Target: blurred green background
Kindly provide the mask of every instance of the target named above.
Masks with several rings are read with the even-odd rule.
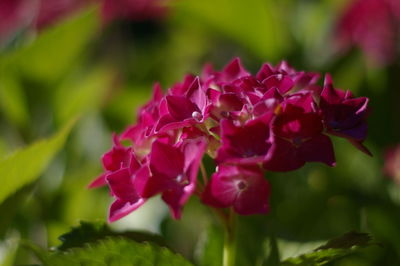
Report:
[[[153,83],[159,81],[165,90],[188,72],[199,74],[205,62],[212,62],[218,69],[236,56],[240,57],[246,67],[254,73],[266,61],[275,64],[284,59],[299,70],[331,73],[336,87],[351,90],[355,95],[370,97],[369,136],[366,143],[374,155],[372,159],[356,150],[347,141],[335,140],[337,167],[331,168],[312,163],[298,171],[287,173],[266,173],[272,185],[271,213],[265,216],[240,217],[239,230],[242,240],[237,248],[247,256],[240,257],[237,265],[258,265],[253,254],[268,254],[271,236],[278,245],[280,258],[285,258],[313,249],[326,240],[352,230],[370,233],[378,244],[331,264],[336,266],[359,265],[400,265],[400,186],[382,174],[385,148],[400,142],[398,99],[400,84],[399,62],[379,68],[369,64],[362,52],[356,49],[344,55],[334,51],[332,34],[335,22],[349,1],[317,0],[183,0],[170,3],[169,15],[161,21],[118,21],[108,24],[101,23],[98,6],[84,8],[33,36],[25,37],[18,36],[3,46],[0,55],[0,200],[0,261],[5,265],[25,265],[35,262],[30,253],[16,244],[19,239],[27,239],[44,247],[59,245],[58,237],[83,220],[90,221],[105,221],[111,198],[107,189],[87,190],[87,184],[102,171],[100,160],[102,154],[110,148],[112,132],[120,132],[135,121],[135,112],[150,96]],[[155,198],[133,214],[111,225],[114,230],[140,229],[162,234],[170,247],[199,265],[220,265],[221,258],[217,252],[204,256],[208,249],[219,250],[222,234],[214,217],[194,197],[186,207],[181,221],[173,221],[159,198]]]

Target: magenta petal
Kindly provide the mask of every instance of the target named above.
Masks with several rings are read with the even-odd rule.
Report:
[[[269,212],[269,206],[270,186],[266,179],[265,179],[261,173],[255,173],[252,175],[247,175],[248,188],[239,194],[235,202],[234,206],[234,210],[239,214],[244,215],[261,214],[265,214]]]
[[[335,166],[336,162],[332,143],[329,137],[325,135],[321,135],[313,138],[303,143],[299,149],[299,154],[305,161],[310,162],[321,162],[326,164],[330,166]]]
[[[240,111],[243,107],[243,101],[237,94],[231,93],[223,93],[219,98],[219,103],[225,111]]]
[[[294,85],[294,83],[292,79],[286,75],[278,74],[277,74],[269,77],[262,82],[267,88],[276,88],[278,89],[280,93],[284,94],[292,89]]]
[[[367,125],[366,120],[368,113],[368,103],[369,101],[367,97],[352,98],[351,93],[335,89],[333,87],[329,76],[327,76],[324,88],[321,94],[320,105],[321,112],[326,126],[329,133],[338,136],[360,143],[367,137]]]
[[[175,219],[180,219],[181,217],[181,213],[183,205],[179,203],[179,199],[182,193],[181,191],[173,190],[168,190],[163,193],[162,196],[163,201],[169,206],[172,216]]]
[[[206,105],[207,101],[206,95],[201,86],[200,82],[199,77],[196,77],[196,78],[191,85],[187,93],[187,98],[198,107],[199,110],[203,111]]]
[[[182,121],[178,121],[171,116],[167,114],[160,118],[155,128],[154,132],[159,134],[161,133],[165,133],[172,130],[182,129],[183,128],[188,127],[196,123],[194,119],[187,119]]]
[[[142,198],[138,198],[137,201],[132,202],[124,201],[118,199],[113,202],[110,208],[109,212],[109,216],[108,220],[109,222],[113,222],[118,220],[129,214],[133,211],[137,209],[142,205],[144,204],[146,200]]]
[[[169,114],[168,114],[161,116],[157,123],[155,127],[155,132],[163,131],[164,129],[164,128],[168,127],[172,124],[176,123],[178,121]]]
[[[176,83],[170,90],[169,88],[169,92],[171,95],[182,96],[186,95],[190,87],[193,83],[193,82],[196,78],[197,77],[191,74],[187,74],[189,75],[185,75],[183,82],[179,83]]]
[[[189,178],[195,180],[197,176],[198,169],[203,157],[203,155],[205,152],[207,147],[207,143],[203,137],[193,140],[188,140],[184,145],[184,149],[183,147],[185,159],[184,168],[184,170],[193,178]]]
[[[152,146],[150,157],[150,169],[154,175],[164,175],[169,177],[174,178],[183,173],[184,165],[184,156],[180,149],[167,144],[163,143],[159,141],[155,141]]]
[[[149,193],[147,187],[149,180],[150,176],[151,178],[150,171],[148,165],[143,165],[136,173],[133,181],[133,185],[137,194],[141,197],[147,198],[152,196],[158,193],[158,191],[155,193]]]
[[[313,112],[314,110],[314,101],[312,93],[295,93],[297,94],[293,94],[286,98],[285,103],[285,104],[289,104],[293,106],[299,107],[301,108],[303,112]]]
[[[264,179],[262,171],[257,167],[248,167],[221,165],[218,170],[211,178],[211,179],[202,195],[202,203],[219,208],[233,207],[236,212],[243,215],[247,215],[261,213],[267,213],[269,209],[269,205],[268,203],[270,191],[268,182]]]
[[[222,71],[223,77],[223,81],[227,82],[231,82],[232,80],[240,78],[246,76],[250,75],[249,74],[244,68],[241,64],[240,59],[238,58],[234,58]]]
[[[132,181],[132,176],[128,168],[124,168],[119,170],[112,173],[108,174],[106,179],[111,191],[114,196],[123,200],[130,201],[134,200],[138,198],[138,196],[134,188]]]
[[[154,174],[145,181],[146,191],[162,192],[162,198],[169,206],[173,216],[176,220],[180,218],[183,206],[194,192],[200,163],[206,148],[206,141],[202,138],[195,140],[189,140],[184,142],[182,147],[184,154],[182,158],[184,165],[181,172],[177,174],[166,176],[168,175]],[[138,181],[139,183],[143,183],[142,181]]]
[[[251,164],[261,162],[268,151],[270,144],[267,142],[270,135],[269,122],[273,115],[269,115],[249,122],[243,126],[239,127],[235,126],[230,120],[224,120],[221,122],[222,136],[222,146],[218,149],[216,161],[220,162],[231,162],[247,164]]]
[[[174,189],[166,190],[162,195],[162,199],[166,202],[170,209],[173,217],[175,219],[180,219],[181,217],[181,212],[184,205],[194,190],[194,184],[192,184]]]
[[[127,139],[135,142],[139,140],[142,134],[144,129],[144,125],[142,124],[136,124],[136,125],[128,127],[121,135],[121,139]]]
[[[167,96],[166,98],[168,105],[168,109],[171,116],[175,119],[179,121],[181,121],[193,117],[193,113],[196,112],[201,113],[201,110],[192,102],[185,97],[183,96]]]
[[[159,193],[163,193],[168,190],[174,190],[182,188],[186,194],[178,196],[181,197],[177,201],[183,204],[193,191],[195,186],[195,183],[200,162],[206,146],[204,142],[187,144],[188,146],[183,148],[185,152],[181,152],[181,148],[172,146],[168,144],[162,143],[157,140],[153,144],[150,159],[150,167],[152,175],[148,179],[143,190],[143,195],[147,197]],[[194,149],[188,149],[189,145],[194,145]]]
[[[120,169],[122,165],[127,165],[130,160],[131,153],[131,149],[120,146],[114,146],[111,151],[108,152],[103,155],[102,160],[105,169],[112,171],[114,171]]]
[[[153,94],[151,102],[158,102],[162,99],[163,95],[162,89],[160,83],[158,83],[158,82],[154,84],[153,89]]]
[[[263,166],[266,170],[275,171],[290,171],[295,170],[301,167],[305,164],[305,161],[300,158],[297,150],[293,144],[289,142],[278,137],[276,137],[272,144],[267,156],[266,157]]]
[[[221,94],[221,92],[214,89],[209,88],[206,93],[207,96],[211,103],[216,104]]]
[[[202,203],[219,208],[225,208],[231,206],[236,198],[237,194],[237,188],[232,180],[232,175],[225,173],[222,175],[218,172],[213,174],[202,195]]]
[[[150,176],[146,184],[145,185],[142,196],[146,198],[148,198],[160,193],[163,193],[168,190],[175,189],[178,187],[178,184],[172,179],[166,176],[160,175],[154,175]]]
[[[108,183],[106,183],[106,179],[107,173],[103,173],[94,180],[88,185],[88,188],[95,188],[104,186]]]
[[[195,140],[191,140],[184,143],[183,149],[185,157],[184,168],[184,173],[181,175],[186,177],[186,180],[176,180],[176,185],[172,188],[164,191],[162,195],[163,200],[168,204],[175,219],[179,219],[181,215],[181,211],[184,205],[193,193],[196,187],[196,182],[198,174],[200,164],[204,153],[207,146],[205,140],[202,138]]]
[[[264,80],[270,76],[274,73],[273,67],[270,64],[266,63],[264,64],[263,64],[259,71],[256,75],[256,77],[259,81],[263,81]]]
[[[366,123],[360,123],[352,128],[340,130],[330,130],[328,131],[330,134],[349,139],[349,140],[360,141],[362,142],[366,138],[368,130],[368,127]]]
[[[328,73],[325,77],[324,85],[323,89],[321,93],[321,104],[326,104],[324,103],[331,104],[337,104],[341,102],[342,102],[342,100],[346,99],[344,91],[336,89],[333,86],[332,80],[330,75]]]

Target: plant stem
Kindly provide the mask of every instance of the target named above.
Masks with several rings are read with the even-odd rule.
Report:
[[[236,216],[233,211],[232,208],[229,212],[228,219],[226,220],[225,227],[224,247],[223,248],[223,266],[234,266],[235,264],[236,245],[235,236],[235,222]]]
[[[206,169],[204,165],[203,161],[201,161],[200,168],[201,173],[204,185],[206,185],[208,181],[208,178]]]

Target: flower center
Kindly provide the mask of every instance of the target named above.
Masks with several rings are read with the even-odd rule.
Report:
[[[296,137],[292,139],[293,144],[297,147],[301,145],[303,142],[302,138],[300,137]]]
[[[237,188],[241,191],[245,190],[247,187],[247,183],[242,180],[241,179],[238,183],[237,181]]]
[[[184,185],[188,185],[189,183],[189,182],[184,174],[179,174],[175,179],[178,184]]]

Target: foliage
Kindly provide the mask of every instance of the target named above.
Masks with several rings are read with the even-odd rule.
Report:
[[[53,157],[62,147],[74,123],[75,122],[69,122],[62,130],[52,137],[48,139],[39,141],[31,145],[16,152],[0,161],[0,173],[2,184],[0,188],[0,203],[9,196],[14,193],[19,189],[33,181],[40,176],[41,173],[50,162]]]
[[[131,240],[115,237],[109,237],[109,238],[97,241],[97,242],[89,244],[81,248],[73,248],[63,252],[50,252],[38,251],[40,259],[45,266],[82,265],[83,262],[86,265],[150,265],[167,265],[186,266],[193,265],[182,257],[172,252],[165,248],[161,248],[155,245],[148,243],[138,243]]]
[[[67,250],[71,248],[81,247],[88,243],[93,242],[110,237],[116,237],[118,236],[126,238],[131,239],[137,242],[153,242],[159,245],[164,245],[163,240],[160,236],[153,234],[145,232],[134,231],[130,231],[121,233],[113,232],[104,222],[93,223],[81,221],[79,227],[74,227],[71,231],[60,236],[59,239],[61,240],[62,244],[57,247],[58,250],[63,251]]]
[[[342,236],[331,240],[314,250],[313,252],[307,253],[295,258],[290,258],[282,262],[282,266],[307,265],[314,265],[316,266],[325,265],[333,261],[350,254],[353,253],[362,247],[364,247],[370,244],[371,238],[368,234],[359,233],[355,232],[349,232]]]

